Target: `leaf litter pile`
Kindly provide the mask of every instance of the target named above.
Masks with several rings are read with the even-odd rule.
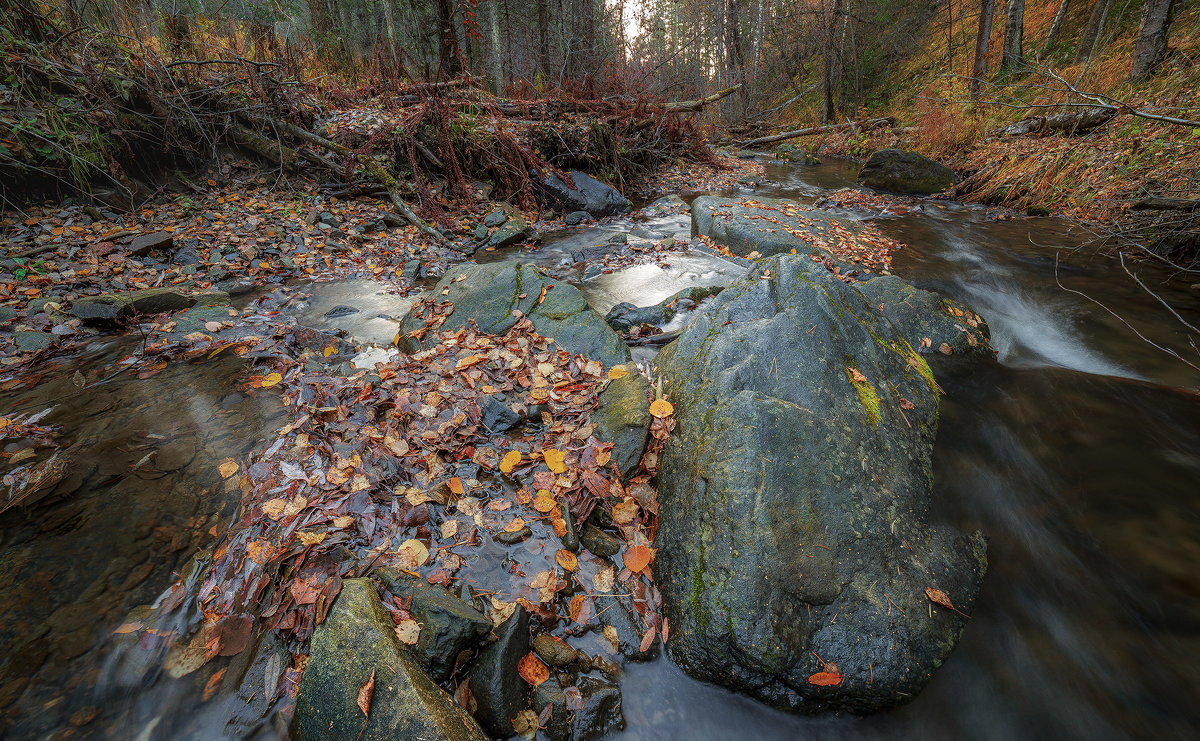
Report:
[[[423,332],[440,340],[428,349],[342,378],[280,350],[287,326],[264,327],[257,335],[218,343],[191,336],[185,356],[229,350],[266,365],[248,380],[250,387],[278,387],[292,418],[260,456],[220,463],[219,474],[242,494],[240,515],[199,573],[176,582],[161,603],[166,616],[196,607],[202,618],[187,637],[140,624],[122,625],[121,632],[140,632],[143,640],[171,643],[165,666],[172,676],[185,676],[217,657],[242,652],[256,626],[277,631],[295,656],[278,691],[294,695],[307,660],[307,642],[328,613],[343,581],[386,565],[443,587],[466,585],[497,626],[520,605],[548,626],[562,624],[564,634],[598,633],[616,652],[619,636],[599,623],[598,597],[628,597],[638,616],[642,652],[669,633],[659,614],[660,597],[650,575],[658,507],[650,480],[656,471],[658,453],[674,426],[672,405],[662,398],[652,402],[651,442],[636,475],[623,485],[608,444],[596,439],[590,417],[606,384],[631,372],[626,365],[605,370],[599,363],[561,350],[522,318],[504,336],[490,335],[471,327],[445,332],[438,330],[453,306],[427,299],[418,308],[427,319]],[[623,544],[613,561],[579,549],[577,532],[589,518],[615,532]],[[485,405],[499,398],[525,422],[501,435],[483,425]],[[403,643],[415,644],[421,629],[401,601],[384,592],[385,603]]]

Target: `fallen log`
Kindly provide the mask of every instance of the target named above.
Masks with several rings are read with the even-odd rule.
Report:
[[[1114,107],[1096,107],[1083,110],[1028,117],[1009,125],[1000,131],[1001,135],[1016,136],[1040,133],[1064,133],[1069,135],[1086,133],[1107,123],[1117,115],[1118,109]]]
[[[689,101],[671,102],[664,104],[664,109],[668,111],[681,112],[693,112],[701,110],[705,106],[718,101],[728,96],[742,88],[742,83],[719,91],[709,96]]]
[[[1200,199],[1186,199],[1154,196],[1133,202],[1130,206],[1131,210],[1162,210],[1195,211],[1200,210]]]
[[[860,121],[805,128],[739,142],[742,147],[750,147],[784,141],[790,139],[857,128],[862,129],[871,129],[895,125],[895,119],[888,117],[879,118]]]

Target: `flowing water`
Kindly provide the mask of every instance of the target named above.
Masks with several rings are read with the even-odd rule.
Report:
[[[1107,258],[1092,257],[1079,230],[1054,219],[991,220],[985,210],[929,201],[902,217],[878,220],[879,229],[909,246],[894,256],[895,273],[969,303],[990,321],[998,363],[932,358],[945,394],[935,458],[935,517],[988,534],[990,570],[961,643],[924,692],[905,707],[867,717],[794,717],[689,678],[667,661],[627,665],[622,685],[627,739],[876,738],[1059,738],[1193,737],[1200,677],[1200,399],[1200,374],[1139,338],[1126,323],[1158,344],[1189,351],[1171,315]],[[155,708],[174,701],[176,716],[202,715],[196,689],[176,697],[116,686],[105,640],[130,607],[151,601],[196,548],[211,544],[234,500],[213,473],[220,458],[243,455],[278,424],[279,411],[270,394],[248,396],[234,389],[235,359],[173,365],[148,380],[126,375],[81,390],[70,378],[79,363],[47,368],[48,381],[31,390],[5,391],[6,411],[58,407],[44,423],[68,427],[80,471],[54,490],[62,504],[0,514],[0,645],[9,656],[0,688],[13,737],[34,738],[76,724],[80,735],[120,738],[188,735],[177,726],[154,726]],[[736,265],[718,257],[689,251],[662,263],[613,272],[582,282],[584,293],[601,313],[621,300],[647,306],[687,286],[728,284],[740,273]],[[373,287],[346,283],[319,292],[307,305],[312,316],[383,343],[404,306]],[[687,237],[687,217],[665,216],[638,223],[553,234],[539,250],[503,253],[569,271],[574,251],[603,244],[618,230],[649,238]],[[828,189],[852,184],[855,166],[837,161],[818,167],[771,165],[759,194],[812,202]],[[1200,294],[1151,265],[1137,266],[1146,284],[1197,324]],[[239,696],[234,693],[208,721],[190,724],[196,737],[216,737]],[[97,351],[83,367],[90,383],[113,358],[136,349],[113,345]],[[344,304],[361,309],[357,314],[327,318],[330,309]]]

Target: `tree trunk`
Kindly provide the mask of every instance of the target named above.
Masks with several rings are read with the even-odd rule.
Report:
[[[1131,81],[1136,82],[1144,79],[1152,74],[1165,58],[1170,29],[1177,5],[1176,0],[1146,0],[1142,15],[1133,55],[1131,71]]]
[[[501,49],[501,42],[498,0],[489,0],[489,33],[490,41],[489,60],[490,72],[492,79],[494,92],[499,96],[504,86],[503,63]],[[539,66],[544,65],[545,51],[544,46],[542,50],[542,58]]]
[[[1025,0],[1009,0],[1008,4],[1005,28],[1005,35],[1001,66],[1002,70],[1012,70],[1020,66],[1023,62],[1023,23],[1025,8]]]
[[[310,18],[310,22],[314,31],[319,34],[326,34],[330,32],[331,28],[330,16],[326,4],[325,0],[308,0],[308,7]]]
[[[1097,0],[1091,11],[1088,23],[1076,54],[1075,63],[1089,62],[1097,47],[1102,34],[1105,21],[1113,0]]]
[[[840,38],[838,28],[842,17],[841,0],[833,0],[832,12],[829,20],[824,63],[824,81],[822,123],[829,123],[833,121],[836,114],[834,89],[837,82],[838,66],[838,55],[837,42]]]
[[[1046,52],[1056,40],[1060,30],[1071,0],[1061,0],[1046,39],[1041,49],[1042,53]]]
[[[440,38],[439,59],[439,75],[449,78],[456,77],[461,71],[454,20],[455,5],[453,0],[436,0],[437,21]]]
[[[972,77],[970,85],[970,93],[972,97],[979,97],[983,83],[988,71],[988,57],[990,46],[990,38],[994,12],[995,0],[981,0],[981,5]]]

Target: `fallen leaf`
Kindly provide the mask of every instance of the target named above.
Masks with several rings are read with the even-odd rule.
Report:
[[[545,682],[549,677],[549,672],[547,667],[542,662],[533,652],[530,652],[519,660],[518,667],[518,673],[524,680],[532,686],[536,687]]]
[[[665,418],[671,416],[673,413],[673,405],[665,400],[660,399],[653,402],[650,406],[650,412],[652,416],[659,418]]]
[[[533,710],[526,709],[520,711],[512,720],[513,727],[517,735],[530,741],[535,739],[539,726],[538,716]]]
[[[275,498],[265,501],[262,505],[263,513],[273,520],[279,520],[289,501],[282,498]]]
[[[856,368],[849,368],[848,371],[854,383],[869,383],[869,382],[865,375]]]
[[[264,540],[255,540],[247,544],[247,556],[253,561],[260,564],[266,564],[274,554],[274,546],[270,541]]]
[[[949,597],[944,591],[934,588],[926,588],[925,592],[929,600],[945,608],[952,610],[956,609],[953,605]]]
[[[461,478],[457,477],[451,477],[448,482],[448,486],[452,493],[458,496],[462,496],[465,492],[465,488]]]
[[[544,456],[546,464],[553,473],[561,474],[566,472],[565,457],[565,452],[552,448],[544,450]]]
[[[643,545],[636,545],[628,548],[623,558],[625,566],[632,572],[637,573],[646,568],[652,560],[653,555],[649,548]]]
[[[605,626],[602,632],[603,636],[611,646],[614,653],[619,651],[620,647],[620,642],[618,634],[616,630],[613,626]]]
[[[411,618],[402,620],[396,625],[395,630],[397,636],[400,641],[407,645],[415,645],[418,641],[421,628],[420,624]]]
[[[336,528],[346,528],[351,526],[354,522],[353,516],[349,515],[345,515],[334,518],[332,522]]]
[[[227,459],[219,465],[218,469],[223,479],[227,479],[234,475],[238,471],[239,467],[238,464],[230,459]]]
[[[328,534],[324,532],[309,532],[301,531],[297,533],[297,535],[303,545],[308,546],[318,545],[324,541]]]
[[[407,555],[412,564],[416,567],[424,565],[429,560],[429,552],[427,548],[420,540],[414,539],[408,539],[401,544],[398,553],[402,555]]]
[[[453,538],[457,533],[459,525],[459,520],[446,520],[441,525],[440,529],[442,538],[447,539]]]
[[[807,683],[818,686],[831,686],[838,685],[843,681],[844,677],[840,673],[825,671],[813,674],[808,678]]]
[[[613,591],[615,575],[613,567],[603,569],[593,576],[593,586],[599,594],[609,594]]]
[[[575,554],[568,550],[561,549],[556,552],[556,560],[558,564],[568,571],[574,571],[578,566],[578,561]]]
[[[557,508],[557,504],[548,490],[539,490],[535,498],[533,505],[536,510],[543,513],[551,512]]]
[[[525,520],[520,517],[514,517],[505,525],[504,530],[511,533],[521,531],[525,526]]]
[[[358,706],[365,715],[369,715],[370,706],[375,684],[375,671],[372,670],[370,677],[359,690],[357,698],[357,702]]]
[[[612,507],[612,516],[614,521],[619,524],[628,524],[635,519],[639,510],[639,506],[637,502],[631,498],[625,501]]]
[[[639,652],[646,652],[653,646],[657,633],[656,629],[654,625],[650,625],[648,629],[642,638],[639,648]]]
[[[277,372],[273,372],[265,376],[264,376],[260,384],[262,388],[269,388],[276,385],[282,381],[282,376]]]
[[[608,371],[607,377],[612,380],[622,379],[628,375],[628,371],[622,366],[614,366]]]
[[[507,453],[499,464],[500,471],[505,474],[511,474],[514,468],[519,465],[522,459],[522,454],[518,451],[514,450]]]

